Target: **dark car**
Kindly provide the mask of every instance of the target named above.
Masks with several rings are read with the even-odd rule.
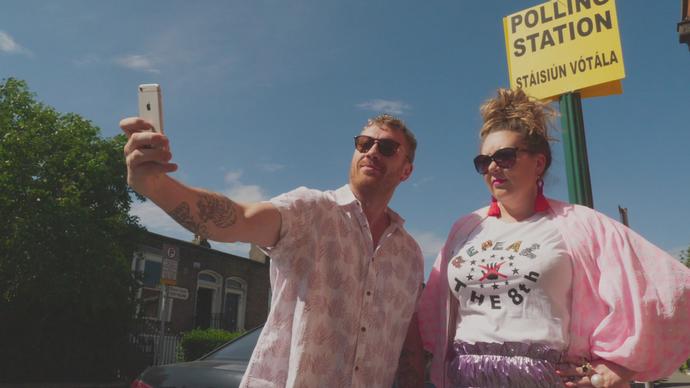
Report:
[[[238,387],[244,374],[251,356],[261,332],[262,325],[225,344],[208,354],[195,361],[149,367],[132,383],[131,388],[204,388],[218,387],[229,388]]]
[[[256,345],[263,326],[260,326],[225,344],[196,361],[149,367],[132,383],[131,388],[233,388],[238,387],[246,370],[249,360]],[[426,382],[424,388],[434,388],[433,384]],[[392,388],[397,388],[395,383]]]

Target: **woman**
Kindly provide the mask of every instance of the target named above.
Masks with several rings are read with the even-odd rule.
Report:
[[[437,387],[538,387],[567,386],[626,387],[631,380],[649,380],[667,376],[684,361],[690,352],[690,271],[669,255],[623,225],[589,208],[546,199],[543,194],[543,178],[552,162],[547,126],[552,110],[544,103],[531,99],[521,90],[500,89],[497,96],[482,105],[481,154],[474,159],[475,168],[482,176],[492,196],[491,205],[459,219],[452,228],[431,272],[418,311],[420,331],[425,349],[432,353],[431,378]]]

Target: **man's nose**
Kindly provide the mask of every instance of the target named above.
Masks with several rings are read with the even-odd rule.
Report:
[[[365,154],[365,155],[370,156],[376,156],[380,155],[379,144],[379,142],[378,141],[374,141],[374,143]]]

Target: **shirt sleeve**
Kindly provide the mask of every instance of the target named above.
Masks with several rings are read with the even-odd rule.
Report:
[[[305,188],[307,187],[299,187],[299,188],[272,198],[269,202],[277,208],[281,216],[281,225],[278,242],[273,247],[262,247],[261,249],[274,260],[289,256],[291,252],[297,247],[304,248],[312,238],[309,228],[313,223],[314,214],[318,209],[318,202],[322,195],[321,191]]]

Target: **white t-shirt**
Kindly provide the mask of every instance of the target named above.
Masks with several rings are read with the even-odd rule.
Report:
[[[447,274],[451,291],[458,300],[459,309],[455,339],[471,343],[480,342],[506,342],[511,341],[546,344],[557,350],[564,350],[569,344],[569,331],[572,273],[572,265],[563,240],[550,213],[538,213],[528,219],[518,222],[509,223],[495,217],[488,217],[473,231],[464,245],[454,247]]]

